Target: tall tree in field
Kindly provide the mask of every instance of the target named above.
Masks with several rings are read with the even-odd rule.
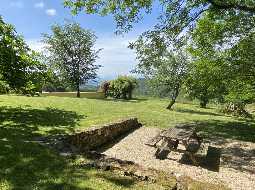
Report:
[[[49,54],[49,58],[59,69],[70,83],[77,91],[77,97],[80,97],[80,85],[85,83],[91,79],[95,79],[97,75],[96,72],[100,66],[95,64],[96,59],[98,58],[98,54],[100,50],[95,50],[96,37],[94,33],[89,30],[82,28],[79,24],[67,22],[64,26],[58,25],[52,25],[52,35],[44,34],[44,38],[43,42],[47,45],[47,49]]]
[[[174,104],[175,103],[188,72],[189,68],[189,62],[188,58],[185,53],[185,50],[173,46],[169,48],[168,45],[174,40],[164,40],[156,33],[150,32],[145,35],[138,38],[138,40],[133,43],[131,43],[129,47],[135,50],[137,55],[139,62],[135,71],[136,72],[143,75],[147,79],[150,81],[151,86],[158,95],[168,97],[172,99],[166,109],[171,109]]]
[[[188,85],[190,92],[197,96],[203,92],[207,92],[208,96],[212,98],[220,92],[225,103],[227,103],[226,111],[239,113],[243,115],[245,112],[244,108],[246,104],[253,102],[255,99],[255,65],[254,60],[255,52],[253,47],[255,42],[255,34],[253,30],[242,31],[241,27],[239,33],[229,33],[230,30],[235,31],[237,26],[233,25],[230,25],[229,22],[222,20],[219,17],[216,21],[214,15],[208,14],[198,22],[198,26],[192,34],[192,42],[189,49],[193,57],[194,73],[190,78],[191,79]],[[229,37],[230,34],[234,36]]]

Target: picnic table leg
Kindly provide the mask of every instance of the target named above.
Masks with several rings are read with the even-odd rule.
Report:
[[[197,135],[197,133],[193,133],[193,135],[192,135],[194,139],[196,139],[200,145],[202,142],[202,138]]]
[[[157,159],[162,159],[160,160],[166,159],[168,155],[171,151],[171,147],[172,145],[168,143],[170,143],[167,139],[163,138],[163,142],[161,146],[157,149],[155,155]]]
[[[191,152],[187,151],[184,152],[189,156],[189,157],[193,163],[193,164],[197,166],[198,165],[199,165],[195,157]],[[185,147],[186,150],[188,146],[188,144],[186,140],[185,141],[184,139],[183,143]]]
[[[193,163],[194,165],[198,166],[199,164],[196,159],[194,155],[190,152],[186,151],[186,152],[189,156],[189,157]]]

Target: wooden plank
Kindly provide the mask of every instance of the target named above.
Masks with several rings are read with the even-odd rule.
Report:
[[[154,147],[156,147],[156,144],[161,140],[162,140],[163,137],[160,135],[160,132],[159,134],[151,139],[147,142],[144,144],[146,145]]]

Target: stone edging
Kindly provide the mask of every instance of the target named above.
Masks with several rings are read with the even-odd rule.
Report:
[[[97,148],[110,143],[112,142],[121,136],[125,134],[142,126],[138,121],[137,118],[129,118],[131,119],[127,119],[101,126],[95,126],[90,128],[85,131],[80,132],[69,136],[69,143],[73,145],[79,149],[79,151],[85,152],[90,150],[94,150]]]

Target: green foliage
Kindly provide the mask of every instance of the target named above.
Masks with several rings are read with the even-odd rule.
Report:
[[[13,91],[25,93],[27,88],[31,88],[33,85],[38,92],[41,89],[44,76],[44,65],[41,64],[37,58],[38,54],[30,49],[26,44],[21,36],[17,35],[15,29],[12,25],[5,23],[0,16],[0,68],[1,80],[5,81]]]
[[[50,92],[62,92],[67,91],[68,88],[70,88],[70,84],[69,83],[61,74],[57,73],[56,73],[50,68],[49,67],[47,75],[47,79],[44,84],[43,87],[43,91]]]
[[[109,90],[109,95],[112,97],[119,99],[132,99],[132,95],[133,91],[137,85],[137,81],[135,78],[127,76],[119,76],[117,79],[110,81]]]
[[[29,50],[22,37],[16,34],[15,29],[12,25],[8,24],[3,21],[2,17],[0,17],[0,53],[1,51],[0,58],[0,70],[2,77],[3,80],[7,81],[11,88],[16,89],[18,89],[22,87],[26,84],[27,79],[26,78],[27,74],[25,69],[29,66],[29,62],[26,61],[29,57],[28,52]]]
[[[32,95],[32,96],[36,94],[37,90],[36,86],[33,82],[32,84],[32,81],[28,81],[24,88],[23,86],[20,90],[23,94],[27,94]]]
[[[190,1],[178,0],[172,0],[168,1],[162,0],[157,1],[155,0],[136,0],[130,1],[122,0],[118,1],[112,0],[107,1],[101,0],[65,0],[65,6],[70,7],[75,15],[76,14],[81,11],[83,11],[88,14],[99,14],[103,16],[112,14],[116,20],[118,31],[128,31],[132,28],[133,24],[140,21],[145,14],[149,14],[156,3],[159,23],[156,25],[158,29],[162,31],[169,28],[169,35],[173,35],[180,34],[184,31],[191,28],[201,16],[205,12],[210,12],[223,19],[228,19],[234,16],[235,18],[239,19],[241,15],[248,23],[243,22],[243,25],[248,25],[249,20],[255,14],[255,6],[252,0],[247,1],[227,0],[223,1],[213,0],[194,0]],[[230,21],[235,23],[236,19]]]
[[[193,68],[186,85],[191,96],[203,100],[200,102],[208,102],[209,99],[218,98],[222,102],[238,104],[246,104],[254,101],[255,95],[254,79],[255,75],[254,70],[255,66],[254,61],[255,54],[253,46],[254,42],[254,32],[247,30],[246,31],[240,30],[238,34],[235,31],[237,26],[231,22],[222,20],[219,18],[216,19],[213,15],[208,14],[200,20],[196,29],[192,34],[192,42],[189,49],[193,57]],[[228,33],[232,29],[234,33]]]
[[[175,40],[168,39],[166,44],[157,33],[148,33],[144,36],[140,36],[136,42],[131,43],[129,47],[135,50],[139,61],[139,63],[136,68],[135,72],[143,75],[146,79],[150,81],[150,85],[153,90],[157,95],[170,98],[171,102],[167,108],[171,109],[176,100],[178,96],[183,83],[187,75],[189,67],[189,62],[188,58],[183,49],[172,46],[171,48],[167,48],[167,45],[173,43]]]
[[[56,71],[55,73],[60,76],[67,81],[71,86],[77,90],[77,97],[81,96],[80,95],[80,85],[85,84],[88,80],[96,78],[96,72],[100,66],[95,64],[95,62],[98,57],[99,50],[94,49],[96,38],[95,34],[89,30],[82,28],[79,24],[75,23],[66,23],[62,26],[57,24],[52,26],[52,30],[53,34],[51,35],[44,34],[44,41],[47,45],[48,52],[50,56],[48,58],[55,66]]]
[[[191,66],[190,71],[187,78],[185,82],[185,87],[188,94],[191,98],[195,98],[199,100],[200,102],[200,106],[205,108],[211,99],[218,99],[219,102],[222,102],[223,95],[226,93],[225,84],[223,80],[221,70],[220,63],[216,63],[212,62],[209,60],[201,59],[203,60],[198,60],[193,62]]]
[[[9,84],[8,86],[7,82],[0,80],[0,94],[5,94],[9,93],[10,89]]]
[[[255,101],[255,65],[254,61],[255,55],[254,45],[255,41],[255,33],[253,32],[242,39],[230,49],[226,51],[226,55],[225,56],[226,62],[229,66],[227,71],[230,77],[226,78],[227,83],[226,84],[228,91],[226,98],[225,96],[227,102],[237,103],[241,103],[245,105],[251,103]]]

